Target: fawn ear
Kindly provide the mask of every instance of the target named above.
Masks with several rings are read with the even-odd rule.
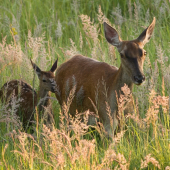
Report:
[[[137,41],[142,43],[142,47],[148,42],[149,42],[150,39],[152,35],[155,25],[156,21],[155,17],[154,17],[152,22],[140,35],[137,39]]]
[[[41,71],[39,67],[34,63],[33,62],[30,58],[31,63],[33,67],[33,68],[38,76],[39,78],[41,75]]]
[[[104,23],[104,27],[105,37],[108,42],[114,46],[115,46],[119,49],[121,46],[122,41],[118,34],[116,30],[105,22]]]
[[[53,72],[57,69],[58,57],[57,59],[51,68],[50,71]]]

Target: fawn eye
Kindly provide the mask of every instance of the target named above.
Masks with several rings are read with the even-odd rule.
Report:
[[[124,56],[121,52],[120,55],[122,59]]]
[[[46,82],[46,80],[43,80],[43,82]]]

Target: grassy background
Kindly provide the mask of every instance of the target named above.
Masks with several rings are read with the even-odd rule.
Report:
[[[170,19],[170,4],[168,0],[152,0],[148,1],[140,0],[66,0],[50,0],[46,1],[38,0],[10,0],[8,1],[0,0],[0,77],[0,87],[7,81],[13,79],[22,79],[33,85],[33,71],[29,59],[31,58],[44,70],[48,70],[57,57],[59,58],[59,65],[68,60],[69,57],[77,53],[118,66],[120,65],[120,59],[117,50],[113,50],[105,40],[103,32],[103,27],[98,18],[100,5],[104,15],[109,21],[118,31],[123,40],[130,40],[138,37],[143,30],[149,25],[154,17],[156,17],[156,24],[154,34],[149,42],[145,47],[147,54],[144,69],[146,80],[145,84],[139,87],[135,86],[134,91],[135,100],[138,105],[140,117],[138,122],[131,119],[127,121],[127,131],[116,146],[112,147],[113,144],[105,141],[108,145],[96,139],[96,147],[95,154],[91,155],[90,162],[83,162],[83,157],[80,162],[73,165],[69,160],[65,166],[55,166],[59,169],[88,169],[105,167],[112,169],[117,166],[121,168],[122,163],[118,156],[119,153],[123,155],[127,161],[129,169],[141,169],[141,160],[145,160],[145,156],[150,154],[159,162],[161,169],[165,169],[165,167],[170,166],[169,117],[169,110],[165,113],[161,103],[159,108],[158,119],[147,128],[146,123],[144,130],[139,126],[139,122],[146,118],[148,113],[154,113],[154,109],[151,110],[152,106],[157,110],[152,100],[158,96],[169,96],[170,92],[170,88],[169,84],[170,80],[169,55],[170,52],[169,47],[170,31],[169,27]],[[14,154],[13,150],[23,150],[16,146],[21,143],[5,134],[11,131],[6,129],[6,121],[0,124],[0,146],[2,153],[0,156],[0,168],[18,169],[19,165],[21,169],[56,169],[54,167],[43,163],[38,159],[32,163],[29,162],[30,158],[28,159],[21,155]],[[90,17],[91,23],[86,23],[91,28],[97,30],[97,44],[91,34],[87,34],[83,26],[83,21],[79,16],[83,14]],[[54,100],[53,106],[55,114],[56,127],[58,127],[59,104]],[[43,146],[44,156],[43,160],[55,165],[57,161],[52,163],[44,145]],[[32,153],[33,145],[35,144],[33,140],[27,139],[32,144],[29,148],[25,143],[27,153]],[[156,169],[157,165],[154,161],[147,165],[148,169]],[[111,148],[118,155],[113,159],[111,152],[109,156],[108,150]],[[106,162],[103,166],[99,167],[107,154],[110,161]],[[5,144],[9,144],[4,157],[3,154]],[[152,99],[151,90],[157,92]],[[155,123],[157,134],[154,133],[154,127]],[[35,86],[38,88],[37,76]],[[162,87],[162,78],[164,78],[164,84]],[[36,143],[41,146],[39,139]],[[34,152],[38,152],[37,147]]]

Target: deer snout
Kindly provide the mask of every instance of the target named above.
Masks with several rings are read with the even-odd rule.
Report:
[[[143,75],[136,75],[138,76],[134,76],[134,81],[136,82],[133,82],[137,85],[138,85],[142,84],[145,80],[145,76]]]
[[[55,86],[51,87],[51,92],[54,93],[55,93]]]

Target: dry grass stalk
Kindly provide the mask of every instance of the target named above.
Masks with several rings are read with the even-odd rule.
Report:
[[[84,31],[87,36],[87,37],[91,38],[94,42],[95,44],[98,43],[98,29],[97,31],[98,27],[98,26],[93,23],[95,22],[90,21],[90,17],[89,17],[86,15],[82,15],[84,14],[80,15],[81,21],[82,19],[83,29]]]
[[[138,127],[143,129],[144,127],[145,129],[145,124],[141,118],[140,120],[140,115],[138,105],[138,100],[137,98],[136,103],[134,109],[134,110],[133,114],[129,114],[125,117],[128,119],[129,118],[133,120],[138,126]]]
[[[11,100],[11,104],[8,103],[7,105],[2,105],[1,109],[0,110],[0,122],[4,122],[6,124],[7,128],[7,130],[8,134],[11,130],[16,129],[22,129],[22,123],[20,121],[19,116],[16,115],[16,111],[17,111],[19,106],[18,104],[20,101],[20,99],[16,99],[16,97],[12,95]]]
[[[141,119],[140,120],[140,115],[135,113],[135,112],[132,114],[128,114],[127,117],[128,118],[132,119],[136,124],[137,122],[138,127],[141,129],[145,129],[146,127],[145,128],[146,123]]]
[[[75,84],[72,89],[71,89],[67,98],[66,103],[64,102],[62,105],[62,110],[63,114],[68,115],[69,109],[73,99],[75,97],[76,85],[77,84]]]
[[[21,49],[21,45],[20,44],[16,44],[14,45],[13,43],[9,44],[6,43],[6,38],[7,37],[3,38],[2,43],[0,43],[0,60],[3,65],[5,64],[12,63],[15,65],[15,64],[20,65],[22,62],[24,55],[24,54]]]
[[[15,149],[13,150],[14,154],[18,155],[20,158],[20,160],[24,160],[25,164],[23,165],[21,162],[21,167],[23,166],[27,166],[31,169],[33,168],[34,162],[37,159],[43,158],[44,156],[43,150],[42,149],[39,145],[35,140],[33,136],[29,134],[22,132],[19,131],[18,135],[17,133],[14,134],[15,142],[14,140],[15,144],[14,142]],[[36,149],[36,153],[35,151]]]
[[[81,21],[82,19],[83,29],[87,37],[93,40],[93,47],[90,46],[92,52],[91,54],[93,58],[97,58],[96,57],[98,53],[98,49],[100,49],[99,41],[98,36],[99,30],[98,25],[95,25],[93,21],[92,21],[89,19],[91,18],[86,15],[82,15],[84,14],[80,15]],[[100,52],[99,54],[101,54]]]
[[[133,6],[131,4],[131,0],[128,0],[128,9],[130,20],[132,20],[132,16]]]
[[[99,5],[98,10],[98,15],[97,13],[99,23],[102,24],[105,22],[107,22],[110,26],[111,24],[108,18],[106,18],[106,17],[103,13],[101,9],[101,5]]]
[[[119,2],[116,8],[115,6],[115,8],[112,12],[113,17],[114,15],[115,20],[115,24],[118,25],[118,30],[120,33],[120,28],[123,23],[125,20],[123,17],[122,12],[122,10],[119,4]]]
[[[165,96],[165,86],[164,81],[164,77],[162,77],[162,95]]]
[[[118,96],[117,92],[116,95],[118,106],[118,115],[117,115],[120,123],[120,127],[122,131],[125,125],[125,118],[124,111],[126,108],[129,102],[131,102],[133,97],[132,96],[131,92],[127,85],[126,84],[122,87],[121,88],[122,93]]]
[[[153,90],[150,92],[149,103],[150,104],[146,114],[146,118],[143,119],[143,121],[147,124],[147,128],[149,128],[151,124],[153,128],[153,134],[155,138],[157,138],[159,130],[160,128],[162,131],[162,135],[164,135],[164,131],[166,131],[164,127],[160,124],[161,120],[159,118],[160,108],[163,112],[163,115],[166,116],[168,115],[169,111],[169,97],[157,95],[155,91]]]
[[[73,134],[72,139],[76,139],[77,137],[80,138],[84,136],[82,135],[85,135],[88,131],[89,126],[88,125],[88,121],[90,113],[89,110],[81,114],[78,113],[76,114],[74,119],[70,119],[70,127],[69,125],[70,130],[74,131],[74,136]]]
[[[105,155],[103,159],[101,164],[95,168],[97,169],[95,170],[100,169],[102,169],[104,167],[110,167],[112,165],[113,161],[117,162],[118,164],[115,168],[115,169],[119,169],[117,168],[120,167],[120,169],[125,170],[129,169],[129,164],[125,158],[123,154],[118,153],[118,154],[112,149],[109,147],[109,148],[105,153]]]
[[[65,51],[65,55],[69,56],[70,57],[75,56],[73,55],[79,54],[79,53],[76,46],[74,41],[70,38],[71,45],[70,49]],[[82,44],[81,43],[81,45],[82,45]],[[81,46],[81,48],[82,48],[82,47]]]
[[[163,136],[166,130],[167,131],[164,125],[160,124],[161,121],[159,121],[159,114],[162,109],[163,115],[168,116],[169,110],[169,97],[162,95],[164,96],[157,95],[157,93],[152,89],[149,94],[149,106],[146,112],[145,118],[141,119],[139,113],[140,112],[134,112],[133,114],[129,114],[128,113],[127,118],[130,118],[136,122],[139,128],[142,128],[142,130],[146,130],[150,128],[151,124],[153,127],[155,138],[157,135],[158,128],[159,129],[161,129],[162,133]],[[164,94],[164,89],[162,93]],[[136,107],[137,109],[137,106]]]
[[[128,162],[125,158],[123,154],[117,153],[116,153],[115,149],[117,144],[120,143],[120,142],[123,137],[125,133],[125,131],[121,131],[120,133],[116,133],[118,134],[113,138],[113,142],[109,145],[109,148],[105,151],[105,155],[103,159],[102,158],[102,163],[95,167],[94,169],[98,170],[99,169],[104,169],[102,168],[106,169],[103,167],[110,167],[112,165],[113,161],[117,162],[119,164],[113,169],[121,169],[125,170],[129,169],[130,162],[130,158],[131,154],[130,154]]]
[[[4,156],[5,154],[6,149],[8,148],[8,144],[7,143],[2,151],[2,157],[3,163],[4,163],[7,170],[9,169],[7,165],[7,163]]]
[[[166,166],[165,169],[166,170],[170,170],[170,166]]]
[[[125,130],[123,131],[119,131],[121,132],[117,133],[113,140],[115,144],[121,143],[120,142],[124,135],[126,131]]]
[[[39,65],[42,70],[46,70],[50,63],[50,62],[47,61],[50,60],[50,57],[49,58],[49,59],[45,56],[49,56],[50,55],[48,55],[46,50],[45,43],[44,38],[45,40],[45,34],[43,33],[41,37],[32,37],[31,31],[28,31],[28,46],[26,46],[26,50],[30,51],[32,54],[32,60],[36,61],[39,60]]]
[[[134,17],[137,25],[138,27],[138,22],[137,22],[139,19],[139,15],[137,6],[135,2],[134,3]]]
[[[157,135],[157,125],[158,115],[160,107],[161,105],[162,107],[163,113],[166,114],[168,113],[169,109],[169,97],[163,96],[156,96],[156,92],[153,90],[152,89],[149,95],[149,103],[150,105],[148,109],[146,114],[146,118],[143,119],[145,123],[146,122],[148,129],[150,126],[150,124],[152,124],[154,129],[154,134]]]
[[[149,163],[151,163],[156,167],[159,169],[161,169],[159,162],[155,159],[156,158],[151,157],[151,154],[147,154],[149,155],[145,156],[144,160],[145,161],[141,160],[141,169],[146,168],[147,168]]]
[[[117,58],[116,57],[115,47],[111,45],[109,45],[109,56],[111,61],[112,62],[110,63],[115,65],[116,63]]]
[[[113,120],[114,118],[112,112],[111,114],[111,109],[107,101],[106,103],[105,101],[106,105],[106,112],[109,118],[111,127],[113,131],[113,125],[114,127],[113,123],[114,121]]]
[[[13,64],[13,62],[9,62],[11,63],[4,64],[2,68],[1,70],[0,68],[0,75],[2,71],[8,66]]]
[[[83,45],[83,38],[81,32],[80,33],[80,41],[79,39],[80,43],[79,41],[81,51],[82,51]]]

